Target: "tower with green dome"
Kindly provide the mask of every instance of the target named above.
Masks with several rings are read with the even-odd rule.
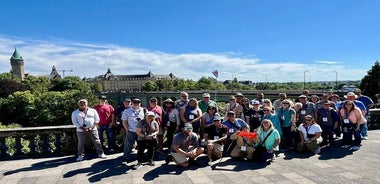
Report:
[[[10,59],[10,63],[12,68],[11,71],[12,74],[18,77],[22,80],[24,80],[25,75],[24,68],[24,61],[22,57],[18,52],[16,48],[15,49]]]

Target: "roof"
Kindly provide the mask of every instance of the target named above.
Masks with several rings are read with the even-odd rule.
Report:
[[[22,57],[18,52],[16,48],[15,49],[15,50],[12,55],[11,59],[22,59]]]

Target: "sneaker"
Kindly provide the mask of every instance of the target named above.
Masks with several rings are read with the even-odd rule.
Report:
[[[81,161],[85,158],[84,157],[83,155],[79,155],[76,160],[77,161]]]
[[[315,151],[314,152],[315,154],[319,154],[321,150],[321,147],[317,147]]]
[[[362,137],[362,140],[368,140],[368,138],[369,137],[366,136]]]
[[[143,163],[139,162],[132,168],[135,170],[139,169],[142,165],[142,164]]]
[[[104,159],[108,157],[103,153],[97,156],[100,158],[103,158]]]
[[[358,146],[353,146],[351,149],[355,151],[355,150],[359,150],[361,148]]]
[[[350,148],[352,146],[348,145],[343,145],[342,148]]]
[[[172,155],[168,155],[165,160],[165,163],[168,164],[172,161],[173,161],[173,156]]]
[[[155,166],[155,162],[152,160],[150,160],[149,163],[150,166]]]

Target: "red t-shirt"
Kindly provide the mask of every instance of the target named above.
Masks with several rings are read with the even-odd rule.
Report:
[[[100,119],[99,126],[106,125],[108,125],[112,123],[112,114],[114,114],[114,108],[110,105],[107,104],[103,105],[98,105],[94,106],[94,108],[98,113]]]

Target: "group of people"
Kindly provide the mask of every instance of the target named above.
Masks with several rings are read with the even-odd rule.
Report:
[[[99,96],[99,104],[92,108],[88,107],[88,102],[84,99],[78,100],[78,109],[72,113],[72,122],[77,127],[78,145],[78,162],[84,159],[84,139],[87,133],[92,141],[99,157],[106,158],[103,149],[103,131],[107,132],[108,152],[113,153],[115,149],[115,136],[114,127],[121,126],[120,133],[124,138],[123,161],[129,163],[136,159],[132,153],[133,147],[137,148],[137,164],[133,167],[137,169],[142,166],[145,157],[144,153],[147,148],[148,165],[154,166],[154,153],[167,154],[166,163],[173,161],[179,166],[186,167],[192,164],[198,164],[196,158],[202,154],[206,154],[208,160],[207,165],[212,165],[213,161],[226,155],[236,158],[268,162],[275,161],[275,151],[287,151],[295,148],[301,152],[310,151],[318,154],[323,146],[334,146],[334,138],[339,138],[343,132],[342,147],[356,150],[360,148],[361,140],[368,139],[366,120],[369,108],[373,107],[373,102],[369,97],[362,95],[360,89],[345,95],[346,100],[340,101],[339,96],[330,92],[324,94],[315,102],[306,90],[296,100],[288,100],[285,93],[279,93],[279,99],[272,101],[265,98],[263,93],[258,93],[255,99],[250,100],[241,93],[232,94],[228,103],[223,107],[218,106],[217,102],[213,101],[209,93],[204,93],[201,100],[190,98],[187,92],[181,92],[179,100],[166,99],[160,107],[156,98],[150,98],[147,107],[141,107],[141,100],[136,98],[132,99],[125,99],[124,104],[115,109],[106,102],[106,96]]]

